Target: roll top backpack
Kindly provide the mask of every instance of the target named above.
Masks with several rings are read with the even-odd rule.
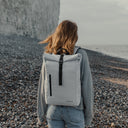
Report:
[[[45,100],[46,104],[58,105],[71,106],[78,106],[80,102],[81,94],[81,89],[80,72],[80,68],[82,57],[83,56],[79,53],[77,53],[78,49],[80,49],[80,47],[76,46],[75,45],[74,52],[72,55],[66,54],[56,54],[52,53],[53,54],[48,53],[44,53],[43,56],[43,62],[45,66],[45,76],[44,80],[45,96]],[[60,50],[62,50],[62,48],[58,50],[58,53],[59,53]]]

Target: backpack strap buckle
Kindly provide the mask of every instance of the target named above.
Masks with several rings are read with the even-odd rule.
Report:
[[[63,62],[62,58],[61,60],[60,58],[59,63],[62,64]]]

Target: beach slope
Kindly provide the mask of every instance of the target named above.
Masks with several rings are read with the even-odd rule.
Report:
[[[39,45],[37,39],[27,37],[12,35],[14,36],[4,36],[0,35],[0,127],[4,128],[7,127],[37,127],[37,91],[40,72],[42,63],[42,59],[43,49],[44,45]],[[120,128],[122,127],[126,127],[128,123],[128,118],[127,98],[126,100],[128,89],[128,61],[123,59],[109,56],[91,50],[85,49],[88,55],[89,60],[93,79],[94,87],[94,118],[92,123],[92,127],[96,127],[101,128],[116,127]],[[47,127],[46,120],[41,128]]]

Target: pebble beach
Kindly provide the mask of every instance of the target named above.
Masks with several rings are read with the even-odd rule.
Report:
[[[42,63],[43,48],[45,45],[38,44],[39,40],[33,38],[13,35],[9,36],[0,35],[0,128],[39,128],[39,127],[37,124],[37,93],[39,77]],[[128,85],[128,60],[110,56],[94,51],[84,48],[87,53],[89,60],[93,79],[94,93],[94,116],[91,128],[128,128]],[[41,128],[47,128],[47,123],[45,120]]]

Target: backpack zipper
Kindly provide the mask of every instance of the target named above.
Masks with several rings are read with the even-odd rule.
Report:
[[[51,74],[49,74],[49,79],[50,91],[50,96],[52,96],[52,91],[51,78]]]

